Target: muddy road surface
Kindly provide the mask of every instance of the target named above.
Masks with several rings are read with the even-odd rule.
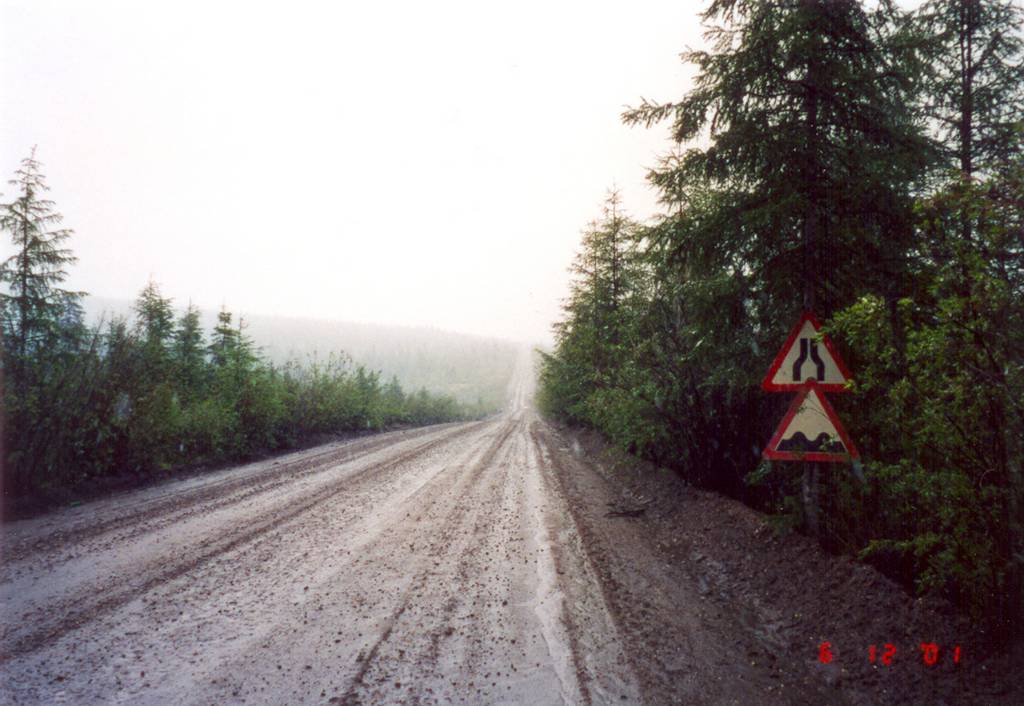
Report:
[[[843,696],[799,663],[796,668],[764,659],[766,628],[725,604],[709,603],[707,582],[684,565],[666,562],[628,509],[608,512],[623,501],[573,445],[539,419],[531,404],[533,374],[525,360],[514,378],[507,412],[489,420],[388,433],[334,444],[133,492],[4,526],[0,573],[0,703],[499,704],[748,704],[845,703]]]

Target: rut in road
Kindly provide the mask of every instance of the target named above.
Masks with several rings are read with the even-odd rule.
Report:
[[[833,679],[814,658],[797,658],[819,635],[798,622],[808,600],[817,600],[814,616],[824,615],[838,577],[868,572],[834,567],[833,578],[814,583],[831,560],[822,556],[803,573],[812,597],[793,592],[795,603],[777,604],[775,594],[792,569],[751,561],[753,551],[788,547],[749,511],[663,481],[629,463],[620,468],[578,445],[576,433],[551,427],[531,406],[530,373],[525,365],[515,375],[506,412],[483,421],[386,433],[332,444],[129,493],[4,526],[0,575],[0,704],[100,703],[569,704],[700,704],[883,703],[892,692],[885,681]],[[608,517],[607,506],[638,499],[629,485],[648,497],[674,487],[641,518]],[[791,538],[788,556],[804,561],[817,550]],[[916,676],[918,686],[939,683],[930,671]],[[1002,703],[995,691],[971,703]],[[954,675],[928,693],[947,694]]]
[[[427,565],[411,578],[391,616],[386,621],[387,626],[361,661],[360,666],[341,700],[346,702],[354,700],[370,669],[378,665],[381,648],[390,638],[396,625],[420,591],[425,590],[433,572],[433,565],[446,551],[450,551],[458,533],[472,515],[471,510],[465,506],[465,499],[483,479],[484,472],[515,430],[515,424],[509,423],[496,437],[479,459],[464,473],[454,477],[455,481],[440,494],[433,487],[433,497],[421,504],[422,512],[428,513],[440,504],[443,519],[428,541],[425,557]],[[408,538],[419,536],[415,524],[396,526],[395,532],[380,535],[375,542],[383,552],[388,551],[385,545],[402,546]],[[429,643],[429,660],[436,662],[439,656],[439,636],[436,632],[425,636]],[[455,601],[450,598],[443,605],[443,613],[450,616]],[[463,579],[467,578],[462,560],[456,574]],[[410,650],[407,644],[404,650]]]
[[[614,491],[585,459],[578,458],[532,408],[529,371],[524,365],[515,376],[506,412],[488,420],[365,437],[144,490],[6,526],[0,581],[0,703],[280,703],[535,704],[788,703],[762,670],[735,665],[735,652],[754,650],[758,636],[731,615],[708,604],[686,568],[664,566],[646,543],[642,525],[603,517]],[[812,703],[821,694],[810,684],[790,693]]]
[[[45,615],[31,624],[5,624],[0,633],[0,663],[14,656],[33,651],[92,620],[125,604],[155,587],[184,575],[205,563],[250,541],[271,529],[277,529],[339,493],[349,491],[362,475],[372,471],[379,473],[388,471],[407,460],[472,431],[472,427],[462,427],[419,445],[378,466],[365,468],[327,484],[299,501],[270,508],[268,512],[251,515],[226,527],[217,535],[204,537],[190,547],[171,556],[159,555],[142,565],[133,564],[131,576],[111,575],[107,581],[91,582],[81,586],[65,599],[48,605]],[[365,453],[333,450],[314,454],[297,462],[274,468],[269,479],[242,493],[230,494],[252,480],[228,482],[204,489],[192,497],[168,500],[152,510],[157,519],[139,509],[124,518],[114,518],[87,529],[73,539],[81,542],[136,522],[145,522],[148,533],[169,525],[173,522],[160,515],[172,514],[180,521],[182,516],[195,513],[196,508],[181,509],[181,504],[201,505],[202,512],[207,513],[250,499],[254,495],[268,492],[289,481],[280,476],[290,473],[293,481],[311,472],[322,472],[342,460],[360,459]],[[31,543],[36,548],[53,546],[52,535]],[[66,543],[60,547],[65,552],[70,550]]]
[[[325,450],[289,454],[271,462],[272,469],[260,464],[226,473],[212,473],[207,477],[169,484],[171,489],[166,492],[136,494],[144,497],[119,496],[115,502],[96,503],[78,513],[77,521],[70,521],[48,531],[35,532],[22,538],[8,536],[4,551],[4,557],[10,560],[31,552],[36,554],[53,549],[66,549],[69,545],[127,528],[133,533],[143,530],[150,531],[179,521],[200,507],[205,512],[241,501],[253,495],[266,492],[304,475],[323,472],[341,463],[362,457],[395,442],[395,434],[383,434],[340,445],[332,444]],[[402,438],[412,438],[436,431],[432,427],[400,432]]]
[[[530,427],[537,419],[529,404],[531,377],[521,369],[510,391],[510,410],[492,420],[371,436],[128,494],[6,527],[0,585],[4,618],[0,636],[0,703],[101,702],[194,703],[206,702],[585,703],[640,701],[640,691],[601,601],[592,570],[557,558],[556,543],[576,541],[562,499],[555,497]],[[598,640],[614,647],[586,656],[573,652],[582,643],[564,612],[568,584],[593,598]]]

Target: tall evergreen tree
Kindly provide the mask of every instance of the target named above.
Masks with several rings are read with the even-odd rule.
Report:
[[[201,326],[198,308],[190,302],[184,313],[179,317],[173,336],[173,350],[180,384],[185,391],[190,394],[197,392],[203,379],[206,366],[206,355],[203,332]]]
[[[174,329],[173,311],[171,299],[163,297],[158,286],[154,281],[150,280],[140,293],[133,307],[136,315],[136,325],[141,338],[146,346],[162,350],[166,348],[170,343]]]
[[[570,298],[566,308],[576,326],[589,326],[611,349],[621,341],[620,310],[629,288],[631,272],[631,257],[634,250],[637,224],[623,214],[619,192],[612,189],[604,202],[602,220],[591,222],[584,232],[580,252],[570,270],[574,277]],[[596,361],[599,372],[607,361]]]
[[[0,293],[0,309],[7,352],[13,357],[8,384],[23,385],[26,365],[35,351],[55,340],[60,334],[62,321],[72,324],[80,320],[79,300],[83,293],[62,289],[58,285],[67,279],[66,267],[78,260],[65,245],[73,230],[57,227],[64,219],[54,208],[54,202],[43,197],[48,188],[33,149],[29,157],[25,158],[9,183],[17,189],[19,195],[12,201],[0,205],[0,229],[11,233],[16,250],[0,267],[0,282],[6,284],[9,293]]]
[[[149,381],[165,380],[170,374],[170,356],[174,326],[172,300],[163,297],[157,284],[151,279],[140,293],[133,307],[136,315],[136,334],[142,345],[143,362]]]
[[[212,339],[209,347],[213,364],[217,367],[224,367],[229,363],[239,341],[238,331],[232,324],[233,316],[224,306],[217,316],[217,324],[214,329]]]
[[[906,18],[886,1],[870,12],[854,0],[808,0],[768,3],[757,0],[714,0],[702,17],[708,25],[712,51],[691,51],[684,56],[699,67],[694,89],[680,101],[662,104],[646,102],[624,114],[626,123],[650,125],[671,117],[673,138],[681,145],[708,134],[711,144],[666,159],[650,178],[677,207],[680,199],[710,205],[698,230],[664,231],[667,238],[687,232],[687,239],[674,241],[673,253],[714,252],[718,268],[749,279],[747,291],[755,308],[777,308],[766,320],[789,319],[778,308],[791,311],[801,304],[825,315],[847,302],[864,280],[883,288],[906,267],[902,256],[912,239],[908,186],[920,174],[929,151],[914,121],[909,93],[915,89],[900,66],[910,54],[903,50]]]
[[[584,408],[587,388],[608,388],[616,385],[626,343],[626,331],[630,318],[625,309],[637,272],[636,251],[638,224],[623,213],[618,192],[612,190],[606,199],[601,220],[592,221],[584,231],[580,250],[570,270],[573,276],[569,297],[563,305],[564,319],[554,326],[557,347],[555,355],[545,358],[546,397],[540,401],[550,411],[556,411],[571,418],[592,423],[591,414]]]
[[[931,0],[920,8],[920,20],[932,39],[930,61],[932,67],[926,109],[938,130],[947,159],[946,165],[957,168],[967,177],[1005,167],[1020,152],[1024,127],[1024,39],[1022,35],[1024,9],[1012,0]]]

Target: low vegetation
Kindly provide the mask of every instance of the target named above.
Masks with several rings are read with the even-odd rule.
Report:
[[[871,562],[922,595],[946,597],[991,636],[1010,638],[1024,606],[1024,405],[1024,158],[1024,77],[1020,7],[1003,0],[928,1],[911,14],[888,2],[767,3],[739,0],[714,0],[705,14],[714,48],[686,55],[698,68],[693,90],[675,104],[644,103],[623,116],[632,125],[671,120],[674,148],[650,174],[666,212],[647,224],[627,219],[614,193],[600,218],[586,229],[554,349],[543,358],[539,399],[548,415],[597,428],[624,448],[675,469],[693,483],[731,494],[770,512],[784,525],[807,527],[801,492],[802,463],[763,463],[760,453],[793,396],[764,394],[758,383],[803,308],[815,310],[854,372],[851,393],[831,398],[863,456],[863,467],[829,466],[819,488],[820,539],[829,546]]]
[[[58,228],[61,218],[45,195],[46,184],[34,154],[23,162],[11,184],[18,190],[14,201],[0,205],[0,226],[13,237],[15,252],[0,269],[7,292],[0,295],[3,339],[4,427],[3,498],[64,497],[90,483],[114,476],[149,476],[180,466],[242,459],[268,451],[290,448],[325,435],[458,420],[492,411],[483,404],[465,405],[448,396],[419,391],[408,394],[394,377],[387,380],[340,354],[308,357],[305,362],[270,363],[253,344],[241,319],[222,309],[211,332],[204,330],[196,307],[177,312],[152,281],[140,292],[129,317],[118,316],[90,328],[85,324],[81,303],[84,293],[60,288],[75,257],[66,245],[72,231]]]

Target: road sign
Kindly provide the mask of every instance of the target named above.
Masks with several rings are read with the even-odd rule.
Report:
[[[814,380],[822,391],[841,392],[845,390],[845,384],[850,377],[849,371],[826,334],[819,342],[820,324],[812,313],[804,313],[797,324],[791,331],[787,340],[773,362],[762,384],[764,390],[774,392],[799,390],[805,381]]]
[[[859,454],[835,412],[823,393],[824,386],[812,380],[804,384],[763,453],[764,458],[777,461],[848,462],[859,458]]]

